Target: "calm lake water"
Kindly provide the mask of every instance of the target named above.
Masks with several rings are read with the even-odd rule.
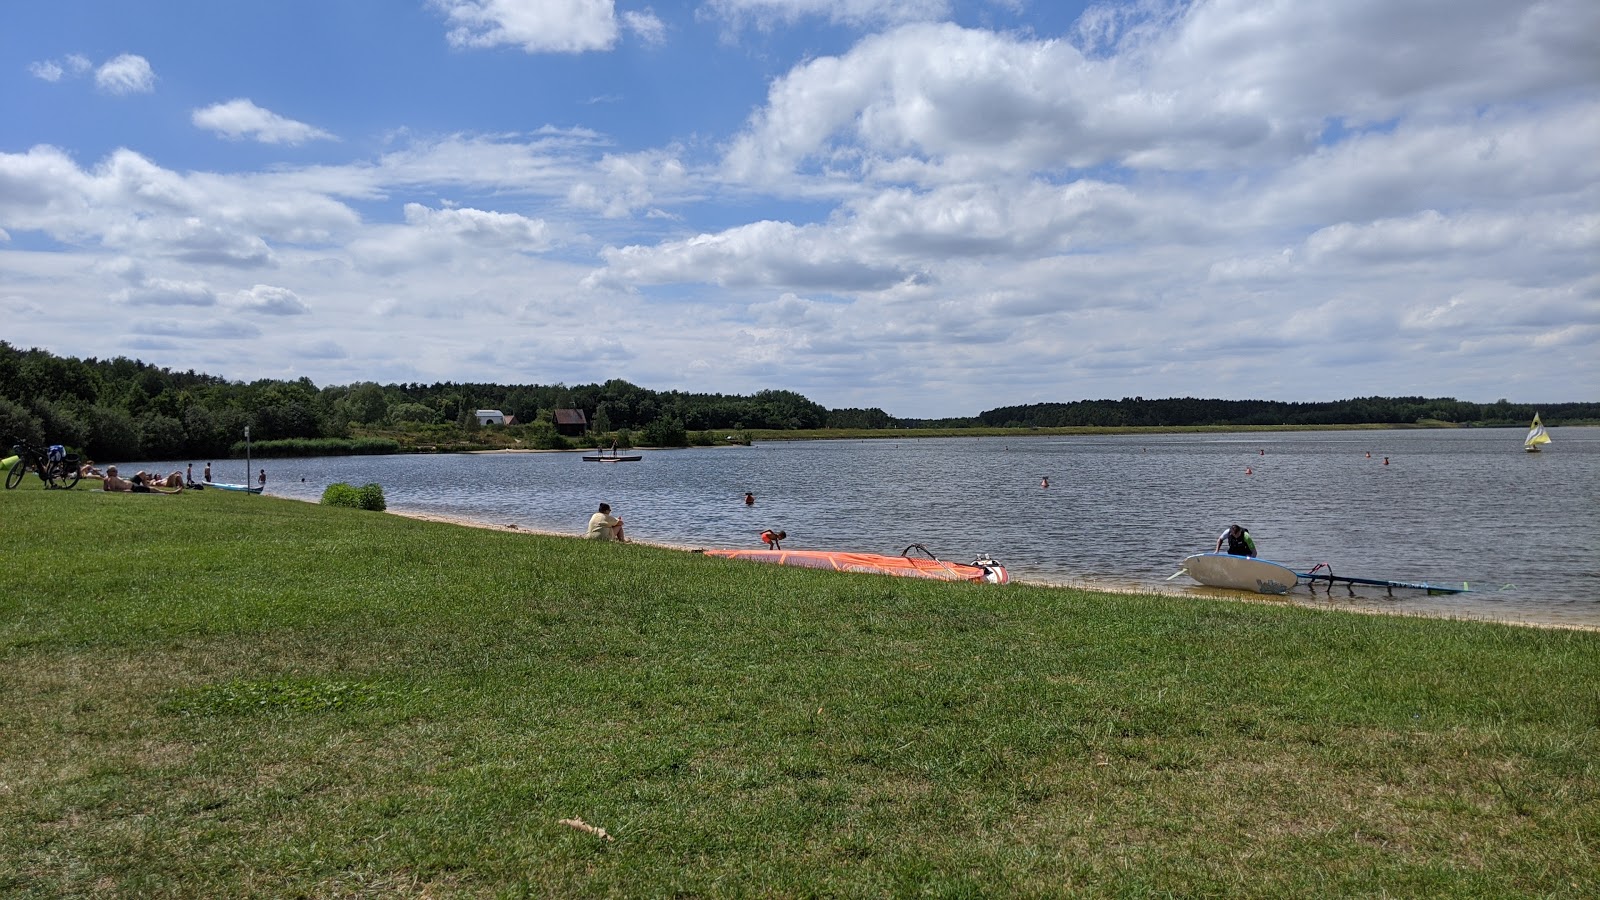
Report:
[[[610,502],[634,539],[693,547],[759,546],[758,533],[767,526],[790,533],[784,547],[900,553],[911,542],[963,563],[987,551],[1023,581],[1181,593],[1212,593],[1183,576],[1169,581],[1185,555],[1213,549],[1217,535],[1233,521],[1250,528],[1262,556],[1302,572],[1326,562],[1337,575],[1470,584],[1474,593],[1445,598],[1379,589],[1294,591],[1294,602],[1475,618],[1600,626],[1600,428],[1557,428],[1545,453],[1523,453],[1520,429],[1410,430],[1137,436],[1064,436],[760,443],[755,446],[645,451],[639,463],[582,462],[578,453],[515,453],[256,460],[269,473],[268,494],[315,501],[330,482],[381,483],[391,509],[444,515],[532,529],[579,533],[599,501]],[[243,481],[244,460],[218,460],[213,467],[218,481]],[[756,494],[755,506],[743,505],[746,490]]]

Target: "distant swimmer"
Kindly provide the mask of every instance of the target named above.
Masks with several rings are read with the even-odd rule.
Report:
[[[1049,489],[1049,480],[1047,476],[1046,476],[1041,479],[1040,487],[1045,489]]]
[[[744,496],[744,504],[751,507],[755,502],[755,498],[754,494],[750,492],[746,492]]]

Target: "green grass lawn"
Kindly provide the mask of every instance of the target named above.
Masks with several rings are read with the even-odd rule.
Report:
[[[770,567],[655,548],[481,530],[219,491],[152,496],[42,490],[35,479],[0,495],[0,894],[7,897],[894,896],[1593,896],[1600,862],[1600,634],[1330,612],[1283,606],[1028,587],[958,585]],[[606,830],[610,841],[560,823],[572,817]]]

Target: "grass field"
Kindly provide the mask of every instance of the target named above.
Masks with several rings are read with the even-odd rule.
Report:
[[[1030,896],[1594,896],[1600,860],[1600,634],[1330,612],[1282,606],[1040,588],[957,585],[769,567],[656,548],[481,530],[215,490],[165,497],[42,490],[35,479],[0,495],[0,894],[7,897]],[[566,818],[604,829],[606,838],[562,823]]]

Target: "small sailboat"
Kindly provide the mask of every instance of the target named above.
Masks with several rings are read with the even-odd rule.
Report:
[[[1538,413],[1536,411],[1524,443],[1524,450],[1531,453],[1540,451],[1540,446],[1551,441],[1541,421]]]

